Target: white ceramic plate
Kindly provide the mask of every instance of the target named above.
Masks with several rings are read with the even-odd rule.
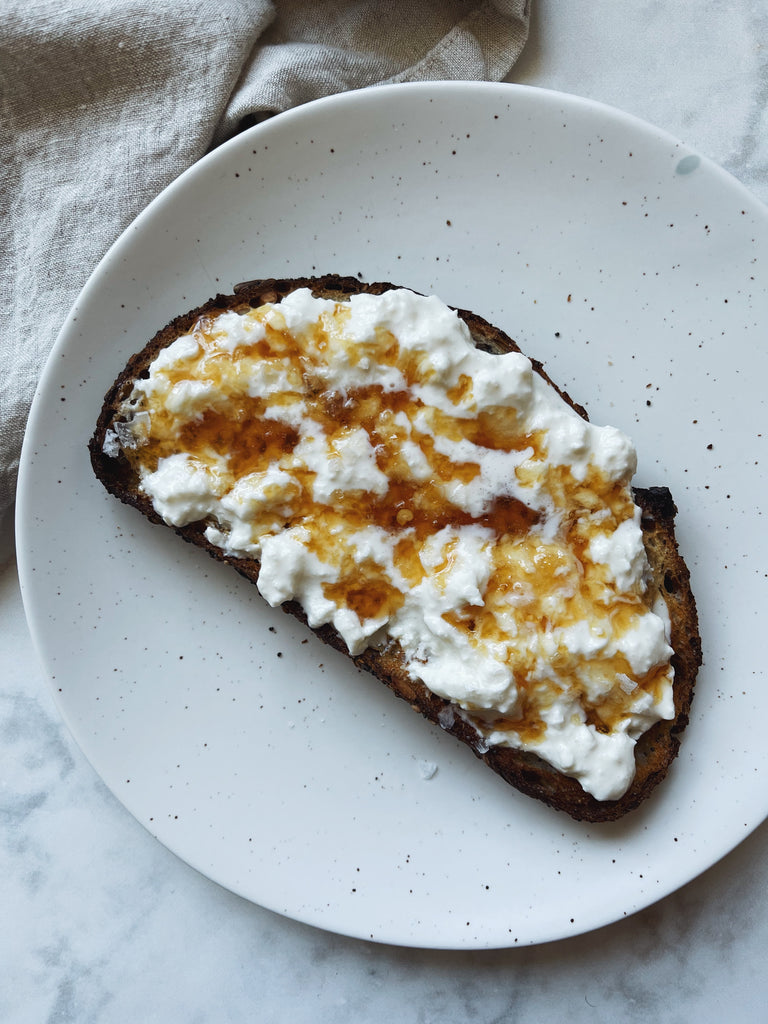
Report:
[[[316,102],[266,122],[216,151],[168,188],[116,243],[90,279],[63,330],[38,388],[25,445],[18,506],[18,553],[28,618],[63,716],[94,767],[126,807],[171,850],[219,883],[279,913],[342,933],[386,942],[427,947],[499,947],[571,936],[630,914],[682,885],[731,849],[768,814],[765,729],[768,707],[761,622],[768,595],[765,531],[766,433],[768,216],[765,209],[729,176],[664,133],[615,110],[561,94],[507,85],[445,83],[386,87]],[[667,780],[643,809],[612,827],[579,825],[510,789],[462,748],[258,597],[256,588],[107,496],[92,475],[85,450],[104,392],[129,355],[171,317],[245,278],[333,272],[402,283],[480,312],[515,336],[600,421],[629,431],[639,445],[638,483],[670,485],[679,505],[678,533],[698,600],[706,660],[681,755]]]

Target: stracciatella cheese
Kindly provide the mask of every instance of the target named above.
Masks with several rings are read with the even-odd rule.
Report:
[[[331,622],[354,655],[369,647],[398,643],[408,670],[476,728],[479,746],[506,745],[535,752],[600,800],[619,798],[633,780],[635,741],[657,720],[674,718],[668,615],[651,587],[637,506],[629,490],[636,457],[630,440],[615,428],[593,426],[577,414],[519,353],[491,355],[474,347],[464,321],[437,299],[399,289],[332,302],[301,288],[275,304],[205,316],[155,358],[147,377],[137,382],[105,444],[109,454],[125,451],[157,513],[173,527],[203,521],[207,540],[231,556],[259,559],[258,589],[271,605],[297,599],[313,627]]]

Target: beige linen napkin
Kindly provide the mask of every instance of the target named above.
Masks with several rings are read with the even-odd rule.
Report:
[[[101,256],[120,233],[158,192],[213,146],[266,116],[321,96],[366,85],[429,79],[502,79],[512,67],[527,37],[529,0],[499,0],[483,3],[454,0],[319,0],[109,0],[0,0],[0,357],[0,516],[12,504],[26,416],[40,370],[71,305]]]

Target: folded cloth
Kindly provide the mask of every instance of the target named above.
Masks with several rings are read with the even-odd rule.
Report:
[[[529,0],[388,0],[112,0],[4,0],[0,29],[0,199],[5,216],[0,221],[0,515],[12,504],[26,417],[39,373],[67,313],[95,265],[112,242],[154,196],[208,150],[258,120],[314,98],[367,85],[428,79],[499,80],[508,73],[526,42]]]

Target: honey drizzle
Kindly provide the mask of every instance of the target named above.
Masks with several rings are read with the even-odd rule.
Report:
[[[289,364],[301,386],[295,391],[269,396],[270,407],[305,402],[304,423],[314,422],[330,443],[351,429],[364,429],[373,447],[378,468],[388,477],[388,490],[383,496],[361,490],[337,491],[330,506],[315,502],[312,492],[313,471],[293,465],[288,469],[297,484],[286,515],[270,511],[266,520],[289,526],[312,522],[311,549],[339,569],[339,581],[322,585],[328,599],[355,612],[361,620],[391,617],[402,605],[405,596],[392,584],[385,569],[370,559],[357,565],[343,537],[373,525],[395,536],[393,565],[410,587],[419,585],[426,573],[419,554],[426,540],[444,528],[474,524],[489,531],[494,539],[494,567],[482,606],[467,605],[443,617],[474,644],[509,642],[503,619],[511,596],[528,587],[532,598],[520,618],[521,630],[540,631],[554,627],[544,606],[549,595],[559,593],[565,609],[556,617],[560,626],[594,614],[593,603],[605,589],[605,580],[585,555],[593,533],[585,513],[608,508],[612,528],[631,516],[634,508],[628,488],[614,485],[592,468],[584,482],[575,481],[568,467],[546,465],[545,434],[522,430],[514,409],[498,408],[467,417],[425,407],[411,389],[425,380],[416,353],[403,354],[394,336],[380,330],[372,354],[380,364],[399,367],[406,387],[387,391],[377,382],[341,392],[329,391],[323,381],[322,356],[343,328],[346,309],[335,320],[324,314],[321,323],[300,340],[281,327],[281,314],[271,313],[262,338],[238,346],[233,353],[216,350],[216,332],[210,320],[201,320],[193,329],[204,350],[198,360],[163,371],[170,386],[186,380],[213,380],[220,410],[211,406],[183,423],[155,402],[149,443],[124,453],[137,468],[153,471],[161,458],[182,451],[206,464],[225,459],[225,486],[289,460],[301,437],[298,429],[267,413],[267,401],[243,393],[243,375],[254,362]],[[434,435],[416,429],[415,418],[426,411],[433,433],[452,442],[467,441],[481,449],[527,453],[515,474],[522,485],[542,480],[563,517],[562,537],[547,545],[530,532],[542,517],[516,498],[497,495],[479,515],[473,516],[447,499],[442,486],[454,482],[468,484],[482,472],[475,461],[456,462],[437,450]],[[514,673],[520,696],[517,716],[495,719],[492,727],[516,733],[523,742],[535,743],[545,731],[540,710],[560,693],[557,685],[531,681],[532,664],[520,663],[518,650]],[[580,695],[588,722],[601,732],[611,731],[626,716],[627,698],[616,685],[605,698],[591,703],[583,690]],[[636,680],[623,656],[617,655],[594,666],[606,678],[623,673],[659,699],[668,671],[664,665]],[[405,438],[418,446],[431,471],[427,480],[415,480],[401,449]],[[620,630],[643,601],[629,597],[606,617]],[[447,395],[454,402],[472,402],[472,379],[463,374]],[[554,671],[571,656],[558,650],[551,660]],[[353,363],[370,354],[365,346],[348,354]],[[263,309],[248,315],[264,320]]]

